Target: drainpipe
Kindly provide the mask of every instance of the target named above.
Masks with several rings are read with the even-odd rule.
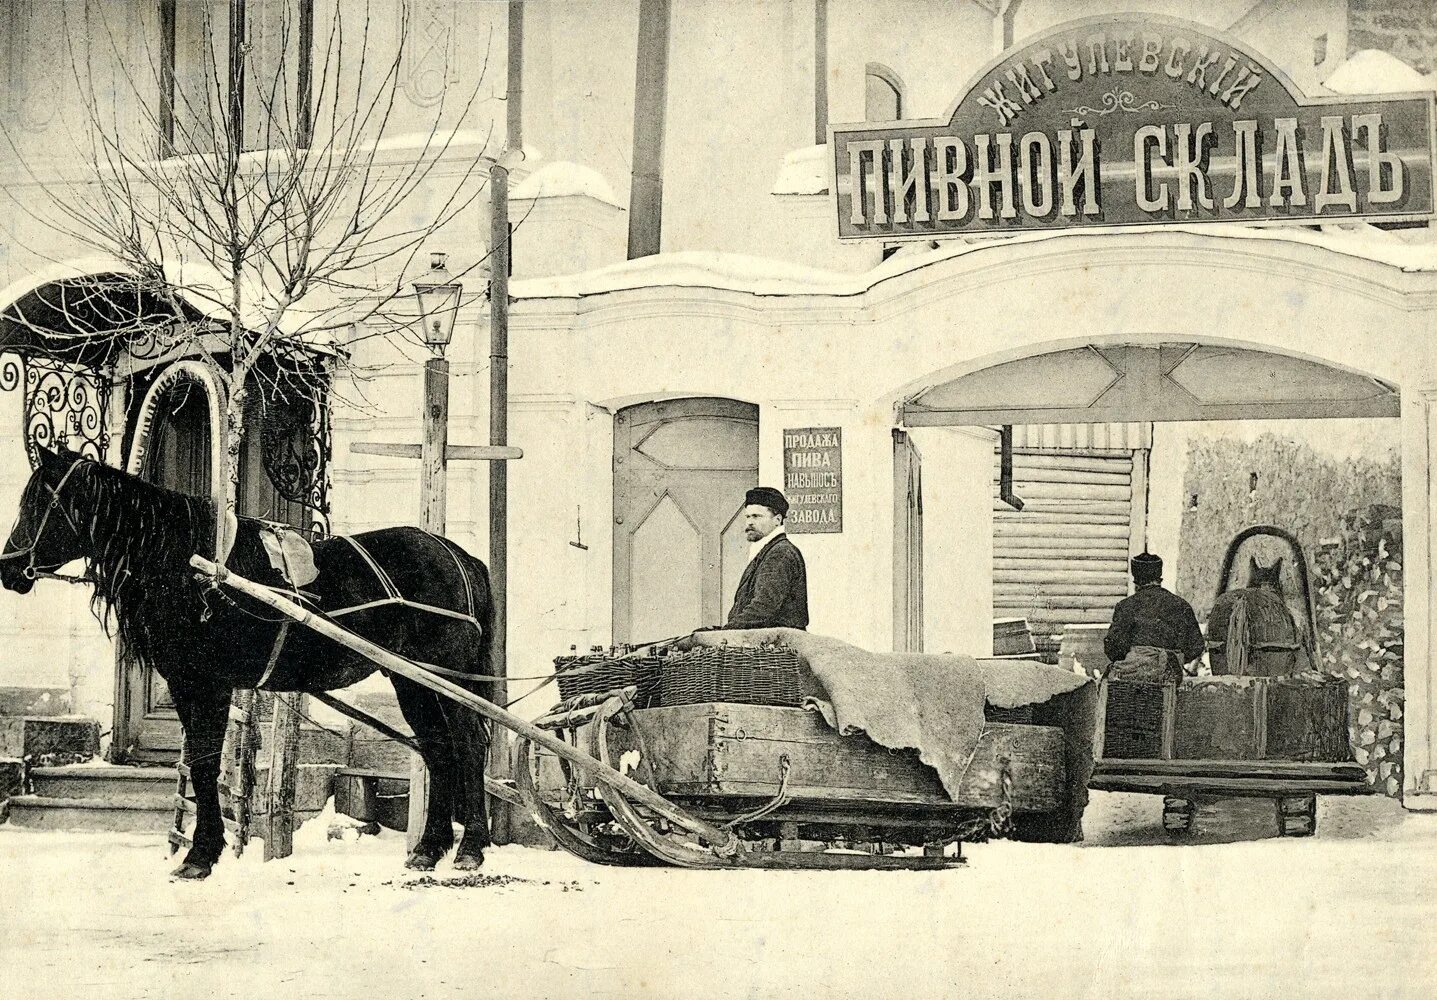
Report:
[[[825,145],[828,140],[827,131],[829,120],[828,95],[828,0],[815,0],[814,29],[814,145]]]
[[[638,29],[628,246],[628,259],[660,253],[665,120],[667,96],[667,71],[671,14],[670,0],[641,0]]]

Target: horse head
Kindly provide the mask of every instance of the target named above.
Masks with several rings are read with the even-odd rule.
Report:
[[[81,518],[77,506],[79,480],[91,460],[62,448],[55,453],[43,447],[38,450],[40,459],[23,492],[15,524],[0,556],[0,585],[19,594],[29,593],[39,573],[52,573],[67,563],[86,555],[85,543],[80,530]]]
[[[1282,577],[1283,559],[1279,558],[1269,565],[1263,567],[1255,557],[1250,559],[1250,569],[1247,587],[1251,589],[1261,589],[1270,591],[1279,595],[1283,593],[1281,577]]]

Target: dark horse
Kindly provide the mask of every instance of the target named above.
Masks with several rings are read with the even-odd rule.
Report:
[[[174,874],[182,878],[205,878],[226,844],[217,786],[232,689],[263,686],[267,689],[318,692],[349,686],[374,672],[375,664],[299,625],[286,629],[282,643],[276,612],[197,576],[188,561],[197,552],[213,559],[215,514],[212,502],[173,492],[67,451],[40,450],[40,462],[25,488],[16,524],[0,558],[0,580],[6,589],[27,594],[37,577],[80,557],[86,560],[95,589],[91,607],[107,629],[113,621],[126,654],[158,672],[167,684],[185,734],[184,753],[198,804],[191,850]],[[303,586],[301,598],[308,606],[331,614],[354,608],[337,620],[347,629],[414,661],[437,666],[479,696],[488,697],[493,608],[486,565],[447,539],[408,526],[316,541],[311,548],[318,577]],[[478,868],[489,840],[483,780],[488,741],[481,717],[402,677],[390,678],[430,774],[427,823],[406,865],[430,870],[454,843],[453,820],[465,825],[454,867]],[[241,576],[294,593],[265,550],[266,522],[243,518],[227,566]]]

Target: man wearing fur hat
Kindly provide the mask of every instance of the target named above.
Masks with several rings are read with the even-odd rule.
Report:
[[[1111,625],[1104,639],[1105,652],[1112,664],[1109,675],[1116,678],[1162,683],[1181,679],[1183,665],[1199,658],[1206,645],[1190,603],[1161,587],[1163,565],[1161,557],[1145,552],[1131,559],[1130,566],[1136,590],[1115,607]]]
[[[744,512],[745,534],[750,543],[750,559],[737,587],[733,606],[723,627],[733,629],[780,627],[805,629],[809,622],[805,562],[799,550],[786,536],[784,524],[790,506],[783,494],[772,487],[757,487],[746,492]]]

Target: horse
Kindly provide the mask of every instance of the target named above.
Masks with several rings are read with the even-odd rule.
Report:
[[[94,583],[91,610],[124,651],[166,681],[184,733],[183,759],[190,770],[198,813],[189,851],[171,875],[183,879],[205,879],[224,851],[225,839],[218,790],[222,746],[234,688],[316,693],[346,687],[372,674],[378,665],[306,628],[287,628],[269,608],[198,575],[188,563],[196,552],[214,559],[216,510],[212,501],[162,488],[67,450],[43,450],[23,493],[16,523],[0,557],[0,584],[22,596],[43,576],[78,558],[87,561],[87,579]],[[273,557],[281,526],[241,517],[226,567],[329,615],[359,636],[444,674],[481,697],[489,697],[494,608],[487,567],[452,541],[417,528],[400,526],[313,541],[311,580],[297,586],[284,571],[289,562]],[[425,827],[405,863],[411,869],[432,870],[454,845],[454,821],[464,824],[453,867],[478,869],[490,842],[483,781],[489,734],[480,716],[403,677],[389,676],[430,776]],[[285,542],[292,550],[297,534],[291,531]]]
[[[1209,615],[1207,635],[1212,673],[1216,675],[1282,676],[1311,669],[1305,639],[1285,599],[1282,583],[1283,558],[1265,566],[1250,557],[1248,585],[1244,588],[1226,591],[1218,596]]]

